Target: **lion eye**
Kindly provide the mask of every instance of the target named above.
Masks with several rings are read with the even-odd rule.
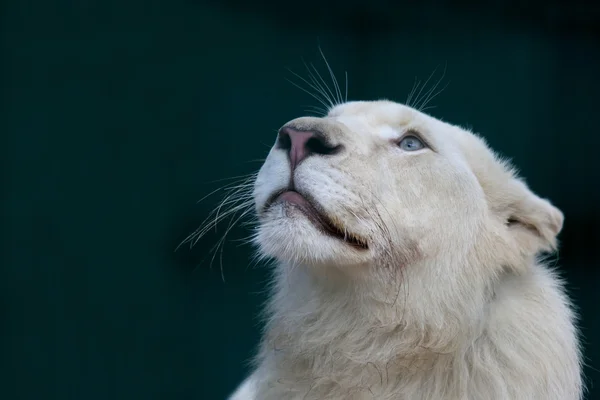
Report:
[[[407,136],[402,139],[399,143],[399,147],[403,150],[408,151],[414,151],[419,150],[424,148],[425,146],[422,141],[415,136],[410,135],[412,136]]]

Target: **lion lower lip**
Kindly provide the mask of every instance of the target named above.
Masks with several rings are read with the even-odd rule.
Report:
[[[330,236],[339,239],[356,248],[363,249],[369,249],[366,241],[347,232],[335,224],[315,207],[312,202],[296,191],[288,190],[287,191],[279,192],[274,195],[265,208],[269,207],[273,204],[279,202],[284,202],[298,209],[305,214],[308,219],[320,230]]]

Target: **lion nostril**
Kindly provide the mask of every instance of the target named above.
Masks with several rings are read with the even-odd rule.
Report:
[[[277,147],[284,150],[289,151],[291,148],[292,142],[290,136],[282,130],[279,134],[278,136],[277,143]]]
[[[333,146],[325,141],[322,137],[313,136],[306,142],[306,146],[309,152],[319,154],[328,155],[333,154],[339,150],[340,146]]]

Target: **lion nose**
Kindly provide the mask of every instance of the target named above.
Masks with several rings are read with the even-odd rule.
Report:
[[[298,164],[308,157],[315,154],[326,155],[330,155],[335,153],[339,150],[341,146],[334,146],[328,143],[322,132],[297,130],[289,127],[283,127],[279,132],[277,146],[282,149],[288,152],[292,170],[296,168]]]

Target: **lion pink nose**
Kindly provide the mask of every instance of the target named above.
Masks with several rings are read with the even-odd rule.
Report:
[[[306,131],[298,130],[288,127],[284,127],[279,131],[278,142],[278,147],[288,152],[292,171],[298,166],[298,164],[308,157],[315,154],[327,155],[336,153],[341,146],[334,146],[328,143],[325,138],[320,132],[314,131]]]

